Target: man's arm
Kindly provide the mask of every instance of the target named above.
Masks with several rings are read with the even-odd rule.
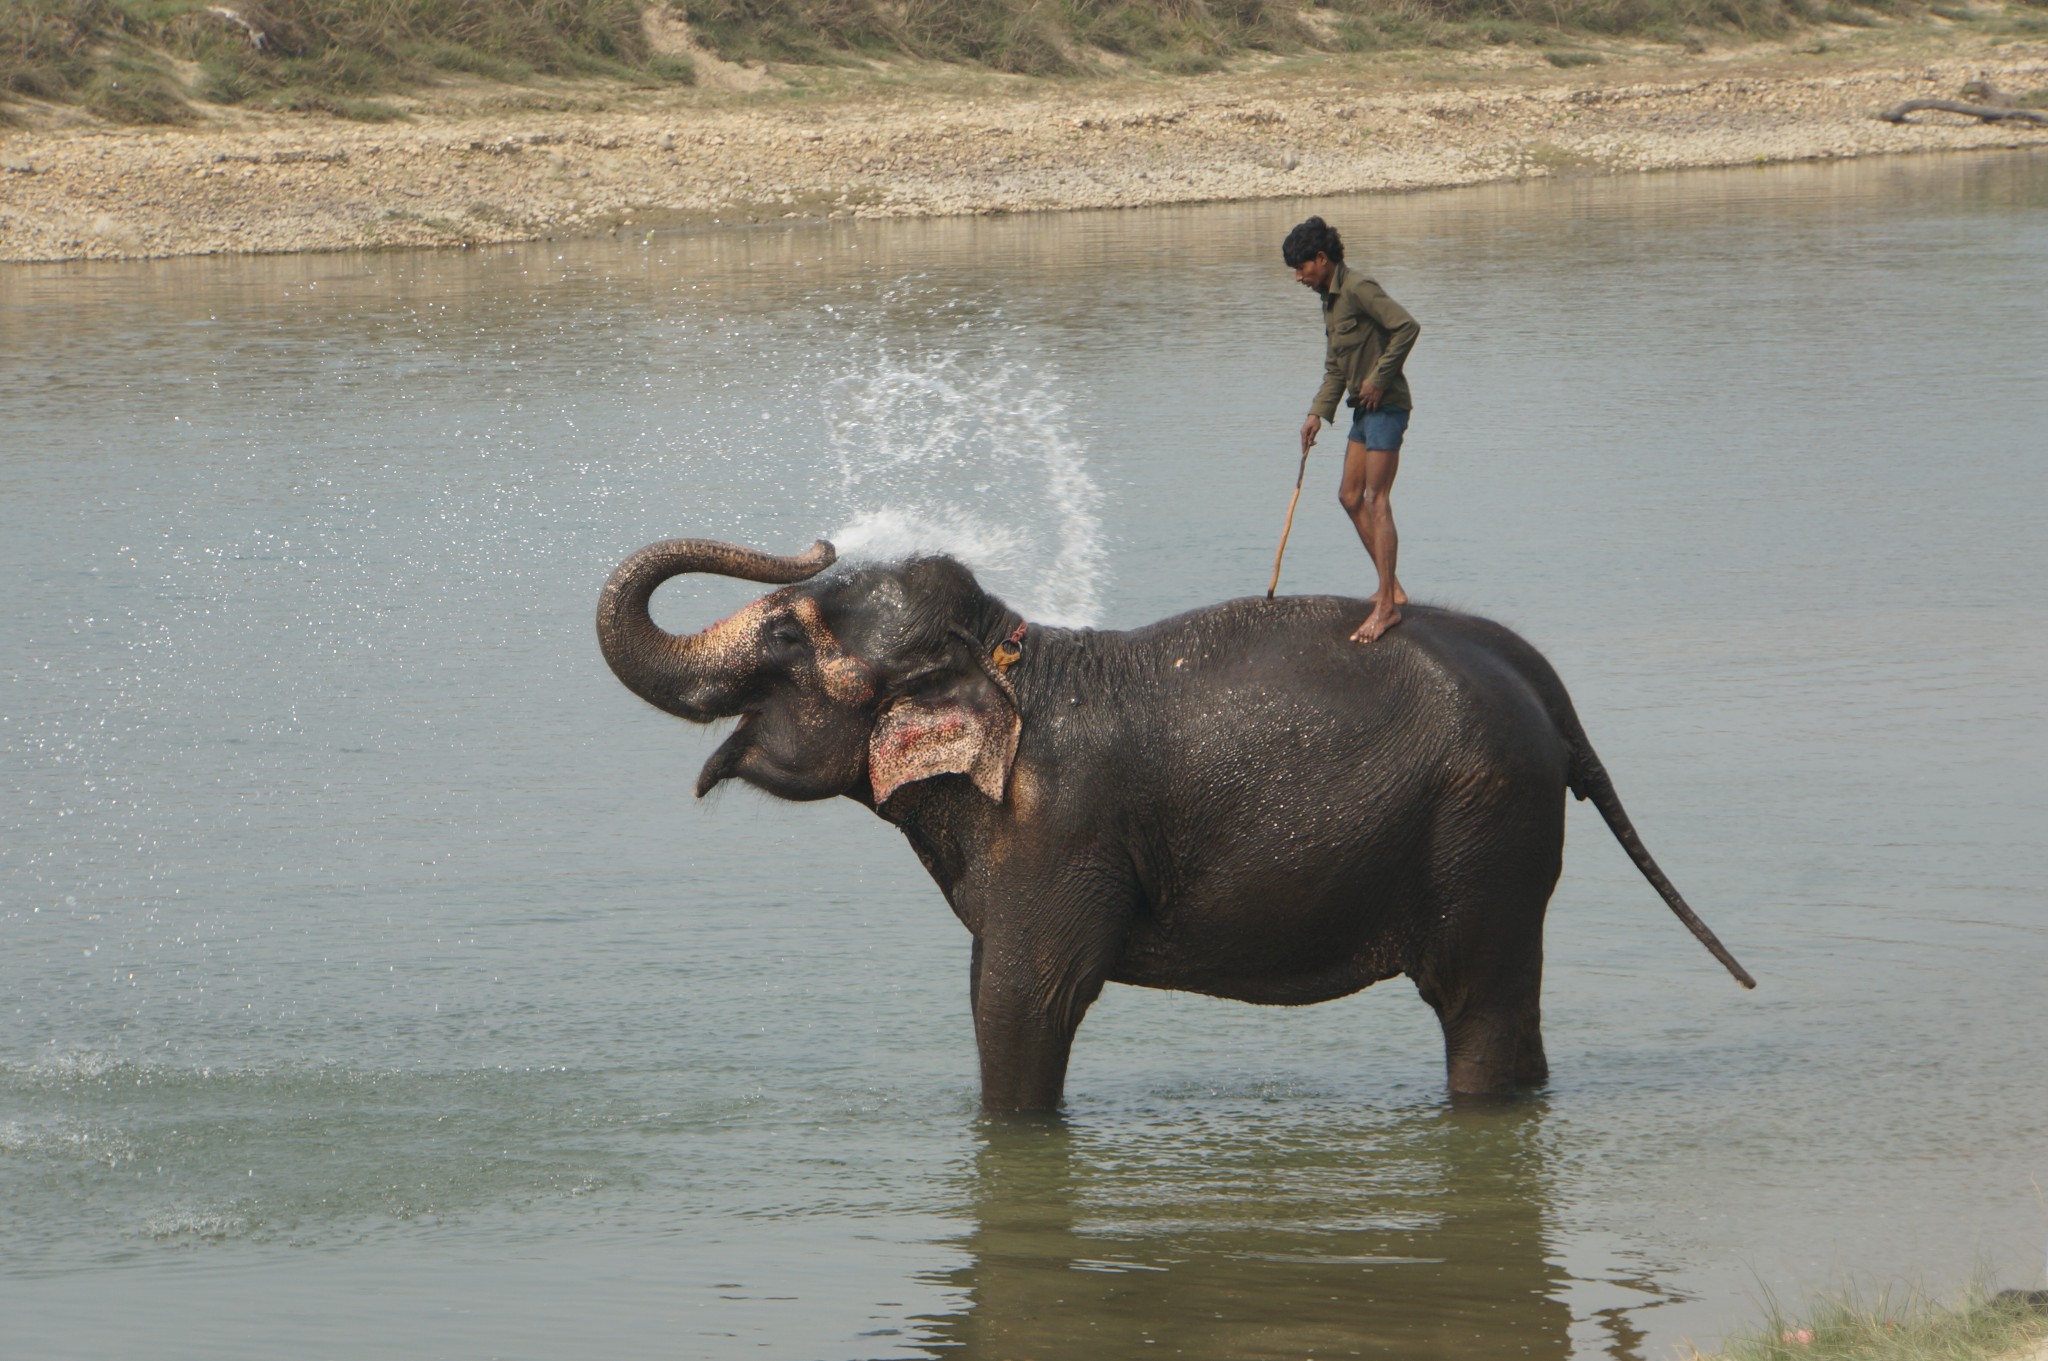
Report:
[[[1339,401],[1346,391],[1346,376],[1339,355],[1333,350],[1326,355],[1326,371],[1321,385],[1309,409],[1312,416],[1320,417],[1324,421],[1334,422]]]
[[[1323,423],[1334,421],[1338,403],[1346,388],[1346,377],[1338,355],[1332,346],[1326,349],[1325,375],[1300,430],[1301,445],[1304,455],[1313,443]]]
[[[1409,313],[1371,280],[1361,280],[1356,289],[1361,308],[1389,336],[1386,348],[1362,385],[1361,398],[1371,398],[1367,405],[1376,409],[1379,397],[1401,372],[1407,356],[1419,335],[1420,326]]]

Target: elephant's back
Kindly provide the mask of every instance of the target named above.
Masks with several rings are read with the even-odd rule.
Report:
[[[1426,605],[1405,605],[1403,622],[1373,644],[1354,643],[1350,635],[1371,609],[1368,601],[1332,596],[1237,599],[1178,615],[1134,631],[1068,634],[1069,646],[1088,659],[1053,690],[1073,697],[1049,707],[1056,721],[1084,724],[1124,781],[1153,786],[1150,796],[1171,803],[1176,789],[1203,788],[1225,817],[1296,817],[1309,813],[1322,788],[1341,779],[1346,795],[1391,808],[1480,767],[1562,785],[1570,759],[1561,734],[1577,728],[1561,684],[1535,649],[1504,626],[1478,616]]]
[[[1367,603],[1329,596],[1235,602],[1176,618],[1129,636],[1154,656],[1162,677],[1153,701],[1152,751],[1131,754],[1157,766],[1155,844],[1149,856],[1155,913],[1134,936],[1128,981],[1197,976],[1196,989],[1269,1002],[1322,1000],[1400,971],[1429,929],[1427,877],[1447,809],[1468,813],[1478,804],[1561,810],[1568,757],[1516,651],[1528,646],[1497,624],[1426,606],[1404,607],[1404,623],[1372,645],[1349,641]]]
[[[1158,678],[1163,695],[1185,694],[1206,705],[1219,691],[1254,703],[1263,687],[1291,701],[1377,720],[1408,713],[1417,706],[1446,721],[1475,706],[1508,720],[1530,721],[1546,710],[1546,691],[1563,688],[1539,652],[1511,630],[1489,619],[1446,608],[1412,603],[1403,607],[1403,622],[1372,645],[1352,642],[1350,635],[1371,610],[1371,601],[1335,595],[1237,599],[1179,615],[1121,636],[1139,667]]]

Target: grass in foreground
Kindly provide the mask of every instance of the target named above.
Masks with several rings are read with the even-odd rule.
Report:
[[[1727,1361],[1980,1361],[2025,1355],[2048,1340],[2048,1292],[2008,1292],[1993,1297],[1977,1291],[1954,1305],[1939,1304],[1915,1293],[1898,1299],[1882,1293],[1869,1301],[1850,1295],[1812,1305],[1803,1320],[1782,1314],[1774,1307],[1759,1331],[1732,1339],[1721,1354]]]

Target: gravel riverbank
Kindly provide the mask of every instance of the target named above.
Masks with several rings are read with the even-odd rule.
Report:
[[[2048,85],[2048,41],[1891,43],[1849,35],[1841,51],[1813,38],[1731,54],[1621,53],[1598,65],[1559,70],[1528,49],[1319,58],[1203,77],[1036,81],[890,73],[792,93],[771,72],[707,67],[707,87],[683,92],[625,91],[601,99],[586,84],[549,92],[440,92],[401,122],[359,125],[318,116],[221,112],[176,129],[115,128],[56,118],[0,129],[0,261],[50,261],[500,242],[712,222],[1034,211],[1456,186],[1506,178],[1617,173],[1919,151],[2048,145],[2048,127],[1922,113],[1904,125],[1879,121],[1875,111],[1913,97],[1951,96],[1970,79],[2021,92]]]

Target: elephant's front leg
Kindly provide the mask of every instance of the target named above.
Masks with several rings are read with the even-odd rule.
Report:
[[[1071,1046],[1082,1019],[1107,978],[1127,928],[1127,913],[1106,906],[1082,911],[1070,903],[1063,911],[1016,920],[991,912],[974,944],[971,993],[981,1074],[983,1107],[991,1113],[1055,1110],[1060,1104]]]

